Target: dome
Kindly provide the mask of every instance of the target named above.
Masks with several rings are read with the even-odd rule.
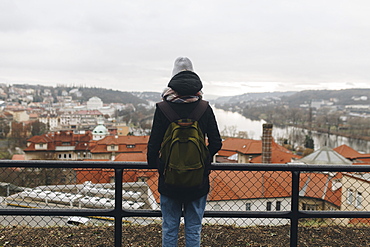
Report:
[[[108,134],[108,130],[105,126],[101,125],[98,125],[98,126],[94,128],[93,133],[93,134],[100,135],[106,135]]]
[[[100,140],[109,135],[108,129],[103,125],[97,125],[99,126],[95,127],[92,133],[93,136],[93,140]]]
[[[103,107],[103,101],[99,98],[95,96],[93,97],[91,97],[87,102],[87,108],[88,110],[99,109],[99,108]]]

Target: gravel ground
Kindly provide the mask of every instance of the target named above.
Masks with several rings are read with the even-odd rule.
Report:
[[[38,228],[19,227],[11,228],[0,228],[0,247],[7,246],[25,247],[32,246],[44,247],[45,246],[55,246],[61,247],[82,246],[86,247],[90,246],[99,247],[114,246],[114,227],[80,226],[78,227],[60,227]],[[202,233],[202,246],[206,247],[211,246],[235,247],[244,246],[289,246],[289,226],[257,227],[249,227],[243,228],[230,226],[212,225],[204,225]],[[370,228],[366,227],[321,226],[323,227],[301,227],[299,234],[299,246],[355,246],[370,246]],[[143,226],[123,226],[123,233],[122,246],[133,246],[137,247],[156,246],[160,246],[161,240],[161,226],[158,224]],[[179,237],[179,247],[184,246],[183,227]]]

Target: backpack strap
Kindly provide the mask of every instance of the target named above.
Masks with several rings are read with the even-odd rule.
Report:
[[[157,104],[157,105],[168,119],[170,122],[174,122],[176,120],[180,119],[180,117],[172,108],[167,101],[163,101],[158,103]]]
[[[157,103],[157,105],[168,119],[169,119],[170,122],[181,119],[181,118],[172,108],[167,101],[164,101]],[[208,101],[200,100],[198,104],[195,109],[191,112],[188,118],[193,119],[197,121],[199,120],[206,110],[208,106]]]
[[[205,112],[208,107],[208,101],[200,100],[197,106],[191,113],[189,116],[189,118],[197,121],[200,119]]]

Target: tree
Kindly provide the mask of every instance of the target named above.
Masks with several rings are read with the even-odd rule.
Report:
[[[236,137],[237,135],[237,126],[235,125],[231,125],[233,126],[224,126],[224,128],[221,132],[221,136],[226,137]]]
[[[24,147],[27,139],[27,131],[30,129],[22,123],[20,123],[13,121],[11,125],[11,133],[10,138],[14,146],[23,147]]]
[[[239,131],[237,137],[240,138],[244,139],[248,139],[248,132],[246,131]]]
[[[6,123],[8,122],[2,119],[0,122],[0,138],[2,139],[6,138],[10,131],[10,127],[8,123]]]
[[[305,148],[314,149],[314,141],[311,136],[307,135],[305,137]]]
[[[43,123],[38,120],[36,121],[31,123],[31,132],[32,136],[41,135],[45,133],[47,133],[48,129],[46,124]]]

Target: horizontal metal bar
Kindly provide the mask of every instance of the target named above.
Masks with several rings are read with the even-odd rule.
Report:
[[[320,165],[313,165],[293,163],[285,164],[269,164],[247,163],[242,164],[228,163],[212,163],[212,170],[226,170],[249,171],[297,171],[301,172],[310,171],[322,171],[345,172],[370,172],[370,166],[366,165],[324,165],[326,164]]]
[[[273,211],[275,212],[265,211],[205,211],[204,216],[204,217],[221,218],[291,218],[291,212],[289,211],[277,211],[279,212]]]
[[[321,171],[344,172],[370,172],[370,166],[366,165],[342,165],[338,166],[328,165],[313,165],[289,163],[290,164],[267,164],[247,163],[243,164],[227,163],[213,163],[211,167],[212,170],[225,170],[248,171],[298,171],[302,172],[307,171]],[[50,168],[89,168],[112,169],[156,169],[148,166],[146,162],[126,162],[104,161],[66,161],[44,160],[14,161],[8,160],[0,160],[0,167],[32,167],[43,168],[41,167]]]
[[[65,215],[69,216],[80,215],[103,216],[110,216],[114,215],[113,210],[114,209],[80,209],[82,210],[76,209],[71,210],[63,209],[41,209],[28,208],[24,209],[1,209],[0,211],[0,215],[23,215],[44,216],[58,215],[61,216]]]
[[[21,215],[44,216],[50,216],[54,215],[65,216],[113,216],[117,214],[113,209],[41,209],[28,209],[0,209],[0,215]],[[294,218],[291,211],[280,211],[276,212],[264,211],[205,211],[204,217],[219,218],[290,218],[288,219]],[[298,211],[298,218],[370,218],[370,211]],[[121,217],[161,217],[161,211],[157,210],[121,210]]]
[[[299,218],[370,218],[370,211],[299,211]]]
[[[51,215],[82,215],[103,216],[113,216],[118,214],[114,209],[51,209],[29,208],[25,208],[23,209],[0,209],[0,215],[36,215],[40,216]],[[121,217],[161,217],[161,211],[157,210],[126,210],[122,209],[120,213]]]
[[[45,168],[88,168],[111,169],[146,169],[144,168],[150,169],[146,162],[124,162],[102,161],[66,161],[44,160],[38,160],[20,161],[0,160],[0,167],[22,167]]]

